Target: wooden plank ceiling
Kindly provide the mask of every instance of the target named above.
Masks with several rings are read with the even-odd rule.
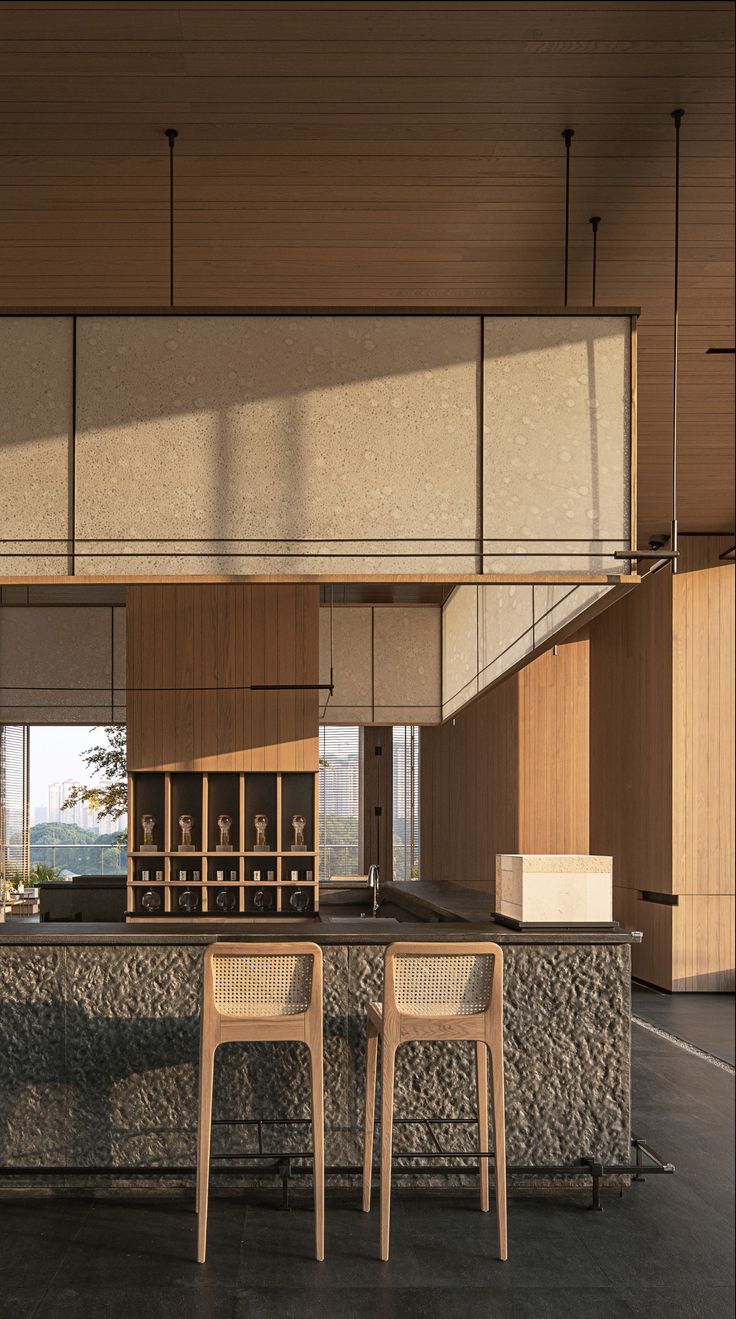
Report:
[[[0,3],[0,239],[0,304],[4,307],[160,306],[168,301],[168,161],[164,127],[178,127],[176,299],[179,305],[300,306],[550,305],[562,303],[563,128],[573,126],[570,304],[590,304],[591,215],[600,214],[598,305],[640,305],[640,543],[669,524],[671,395],[673,107],[683,105],[680,464],[681,528],[696,532],[734,526],[732,356],[706,356],[707,347],[733,345],[733,5],[701,0],[447,3],[90,3]]]

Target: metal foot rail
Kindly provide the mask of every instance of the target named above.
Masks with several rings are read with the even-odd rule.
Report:
[[[288,1208],[291,1179],[311,1176],[312,1150],[266,1151],[263,1144],[263,1127],[310,1126],[309,1119],[225,1119],[213,1122],[213,1126],[256,1126],[258,1148],[255,1152],[212,1154],[213,1172],[223,1176],[243,1175],[243,1163],[254,1163],[249,1172],[255,1176],[275,1176],[281,1180],[283,1207]],[[675,1165],[663,1159],[644,1138],[631,1135],[634,1163],[604,1164],[586,1154],[567,1164],[508,1165],[507,1173],[522,1176],[591,1178],[591,1210],[602,1212],[601,1183],[605,1176],[629,1176],[634,1182],[644,1182],[649,1175],[674,1175]],[[435,1126],[477,1126],[473,1118],[395,1118],[395,1126],[420,1126],[425,1128],[433,1145],[430,1151],[397,1151],[394,1155],[393,1175],[446,1176],[477,1176],[480,1165],[457,1167],[423,1161],[493,1158],[493,1151],[465,1150],[444,1150],[437,1136]],[[8,1166],[0,1169],[0,1187],[4,1179],[50,1177],[80,1177],[155,1178],[192,1176],[196,1171],[195,1165],[132,1165],[74,1167]],[[362,1164],[326,1164],[326,1173],[338,1176],[362,1176]],[[396,1166],[399,1160],[419,1161],[421,1166],[412,1168]]]

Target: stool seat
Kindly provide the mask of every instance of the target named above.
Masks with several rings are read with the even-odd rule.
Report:
[[[258,1041],[295,1041],[306,1044],[310,1057],[315,1215],[315,1252],[317,1260],[324,1260],[324,1142],[322,960],[321,948],[310,942],[247,944],[215,943],[204,952],[200,1042],[200,1074],[196,1206],[198,1221],[197,1260],[205,1262],[215,1053],[222,1043]]]
[[[495,1186],[499,1257],[507,1260],[505,1129],[503,1068],[503,952],[497,944],[475,943],[394,943],[387,948],[384,961],[384,1001],[368,1003],[363,1183],[363,1210],[370,1212],[378,1048],[380,1039],[382,1052],[382,1075],[380,1165],[381,1191],[381,1259],[388,1260],[389,1248],[395,1055],[400,1045],[409,1041],[472,1041],[475,1045],[477,1103],[478,1110],[481,1210],[489,1211],[488,1126],[488,1054],[491,1058]]]

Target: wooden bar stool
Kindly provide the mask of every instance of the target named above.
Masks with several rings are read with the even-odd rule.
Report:
[[[499,1258],[507,1260],[506,1160],[503,1061],[503,954],[500,946],[490,943],[406,943],[389,944],[385,952],[383,1004],[371,1003],[368,1010],[363,1187],[363,1211],[370,1212],[378,1041],[382,1042],[382,1084],[380,1166],[381,1224],[381,1260],[389,1259],[390,1212],[395,1055],[399,1046],[410,1041],[475,1041],[478,1118],[480,1141],[480,1195],[482,1211],[489,1211],[487,1052],[491,1056],[495,1179]]]
[[[197,1260],[205,1262],[206,1248],[214,1067],[215,1052],[220,1044],[231,1042],[296,1041],[306,1044],[310,1054],[316,1260],[324,1260],[324,1141],[322,963],[321,948],[310,942],[244,944],[217,943],[205,950],[200,1040],[200,1072],[196,1205],[198,1220]]]

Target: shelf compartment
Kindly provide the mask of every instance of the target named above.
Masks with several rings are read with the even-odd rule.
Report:
[[[143,918],[156,919],[166,914],[166,887],[162,884],[155,885],[138,885],[133,892],[133,908],[136,914]]]
[[[203,916],[203,886],[194,884],[177,884],[171,886],[169,890],[170,904],[170,915],[184,919],[191,916]]]
[[[253,916],[277,916],[278,906],[279,886],[275,885],[254,885],[244,889],[244,910],[246,914]]]
[[[204,845],[208,853],[225,857],[232,854],[237,854],[242,848],[241,833],[242,829],[241,810],[241,777],[238,773],[221,773],[207,774],[207,794],[206,827]],[[232,821],[230,835],[233,853],[216,851],[220,833],[217,822],[219,814],[228,814]]]
[[[257,885],[277,883],[279,879],[278,860],[271,854],[262,853],[255,857],[245,859],[245,883]]]
[[[297,917],[313,915],[316,909],[315,902],[315,893],[313,885],[299,884],[282,884],[280,890],[280,906],[281,914]]]
[[[256,843],[256,833],[254,821],[255,814],[264,814],[268,820],[266,836],[272,852],[260,852],[255,854],[265,856],[276,854],[278,847],[279,829],[278,812],[278,776],[274,773],[249,772],[245,776],[245,813],[244,848],[247,853],[254,853]]]
[[[289,855],[304,855],[304,852],[292,852],[292,845],[294,838],[292,819],[295,814],[301,814],[305,820],[305,843],[307,852],[314,850],[315,827],[315,777],[313,773],[285,773],[281,777],[281,821],[279,845],[282,852]]]
[[[180,834],[179,819],[182,814],[189,814],[192,818],[192,840],[194,852],[202,854],[203,850],[202,825],[203,819],[203,797],[204,791],[203,776],[199,774],[182,772],[170,774],[170,800],[169,845],[171,853],[182,856],[193,854],[179,851]]]
[[[155,820],[154,839],[158,848],[163,850],[166,845],[166,813],[165,809],[166,797],[165,775],[161,773],[140,773],[135,776],[134,787],[131,792],[130,812],[132,821],[132,835],[134,843],[134,851],[140,851],[143,841],[143,833],[141,818],[144,813],[153,815]],[[155,853],[145,853],[143,855],[155,856]]]
[[[240,914],[241,910],[241,888],[235,884],[209,884],[205,886],[206,896],[206,911],[208,915],[216,915],[227,917]]]

